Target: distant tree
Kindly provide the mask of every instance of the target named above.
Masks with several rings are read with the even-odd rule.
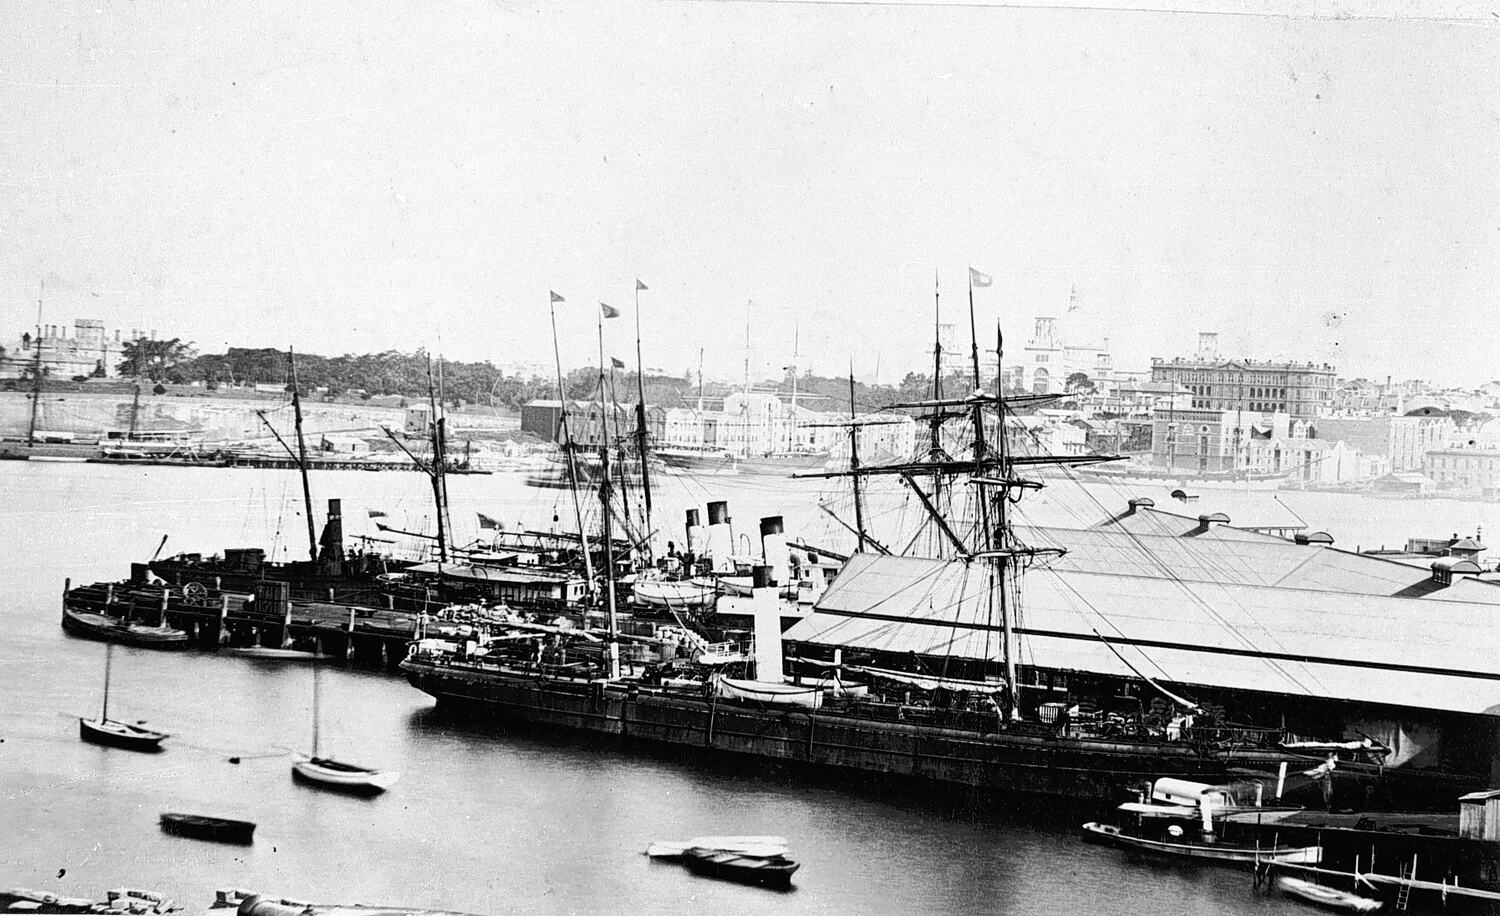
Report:
[[[162,340],[141,338],[125,342],[122,347],[123,358],[116,368],[119,374],[127,376],[141,376],[155,382],[170,381],[176,383],[184,381],[183,367],[193,359],[195,353],[190,343],[183,342],[177,338]]]
[[[106,371],[103,360],[101,359],[96,361],[96,364],[89,377],[94,378],[102,378],[106,377]],[[0,355],[4,355],[1,351]]]
[[[1075,371],[1067,376],[1065,383],[1065,390],[1070,393],[1090,393],[1096,390],[1096,385],[1085,372]]]

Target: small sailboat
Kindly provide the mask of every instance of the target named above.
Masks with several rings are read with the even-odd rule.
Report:
[[[140,726],[109,719],[108,710],[113,649],[111,644],[106,644],[106,658],[103,700],[100,716],[96,719],[79,718],[80,739],[92,743],[131,750],[152,753],[161,751],[161,742],[169,736]]]
[[[372,796],[382,793],[399,779],[399,772],[378,770],[338,760],[320,754],[319,729],[319,667],[314,667],[313,739],[311,756],[297,755],[292,768],[293,777],[296,781],[322,788],[351,794]]]

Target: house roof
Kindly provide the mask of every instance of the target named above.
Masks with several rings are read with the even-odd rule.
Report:
[[[1020,663],[1045,668],[1129,677],[1143,674],[1173,684],[1245,690],[1500,716],[1500,628],[1478,625],[1493,615],[1493,606],[1218,583],[1190,583],[1167,577],[1139,577],[1043,568],[1027,572],[1020,607],[1012,609]],[[961,561],[856,554],[808,616],[785,633],[786,640],[903,653],[998,660],[1002,630],[986,565]]]

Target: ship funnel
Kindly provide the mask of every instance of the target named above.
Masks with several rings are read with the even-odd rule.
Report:
[[[759,524],[764,563],[770,570],[773,585],[789,585],[789,554],[784,533],[784,525],[782,516],[762,517]]]
[[[342,575],[342,562],[344,558],[343,544],[344,538],[341,513],[341,499],[329,499],[327,517],[320,539],[319,566],[324,573],[330,575]]]
[[[708,503],[707,507],[709,524],[707,537],[706,550],[713,561],[713,569],[717,572],[732,572],[735,568],[731,555],[733,548],[733,536],[727,501],[716,501]]]
[[[772,571],[769,566],[761,565],[752,568],[752,605],[754,644],[755,680],[765,683],[782,683],[784,678],[781,630],[781,608],[777,589],[772,580]]]
[[[685,528],[686,532],[686,550],[696,558],[702,556],[704,552],[704,541],[703,530],[701,526],[699,509],[691,508],[686,510]]]

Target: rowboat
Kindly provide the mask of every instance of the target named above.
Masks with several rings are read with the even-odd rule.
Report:
[[[692,848],[683,853],[683,863],[696,874],[744,883],[783,889],[790,887],[791,876],[800,868],[800,864],[781,855],[768,857],[747,855],[719,850]]]
[[[1082,826],[1085,841],[1176,857],[1235,864],[1251,864],[1258,861],[1313,865],[1321,862],[1322,850],[1321,846],[1255,846],[1209,840],[1198,842],[1177,839],[1159,840],[1125,833],[1118,826],[1089,822]]]
[[[1343,912],[1367,913],[1379,910],[1383,905],[1381,901],[1338,890],[1297,878],[1283,876],[1277,879],[1277,885],[1283,892],[1322,907]]]
[[[642,579],[634,582],[633,595],[637,604],[678,609],[696,609],[711,606],[717,597],[717,588],[711,583],[706,584],[691,580]]]
[[[216,653],[221,656],[283,661],[316,661],[326,657],[317,653],[305,650],[284,648],[251,646],[247,647],[221,647]]]
[[[765,858],[783,856],[788,848],[786,838],[779,836],[703,836],[684,841],[655,841],[647,847],[646,854],[650,858],[668,861],[682,861],[688,850],[693,849],[734,853]]]
[[[225,843],[252,844],[256,823],[211,816],[168,812],[160,814],[160,826],[164,832],[180,836]]]
[[[64,607],[61,626],[68,632],[81,637],[145,648],[168,649],[184,649],[190,646],[190,638],[185,631],[169,626],[148,626],[101,614],[76,610]]]
[[[382,793],[399,779],[399,772],[378,770],[325,757],[303,757],[292,766],[293,776],[297,781],[323,788],[352,794],[373,796]]]

